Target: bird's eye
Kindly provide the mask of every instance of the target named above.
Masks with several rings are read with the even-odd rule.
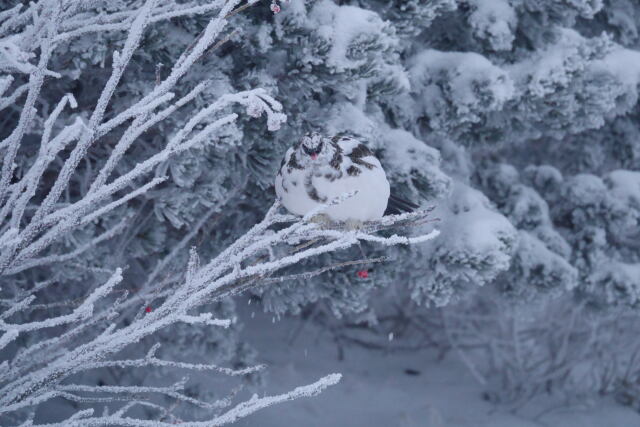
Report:
[[[303,144],[302,147],[305,153],[310,156],[317,156],[322,150],[323,144],[321,141],[317,146],[313,148],[309,148],[308,146]]]

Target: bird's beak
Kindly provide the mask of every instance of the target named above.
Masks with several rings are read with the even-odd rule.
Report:
[[[311,156],[312,160],[316,160],[318,156],[318,154],[314,153],[315,154],[311,154]]]

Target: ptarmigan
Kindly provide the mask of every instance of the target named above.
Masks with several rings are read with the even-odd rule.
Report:
[[[286,152],[275,180],[275,189],[285,208],[293,214],[304,215],[311,210],[344,194],[357,190],[356,194],[337,205],[328,207],[324,212],[332,221],[353,222],[361,222],[379,219],[385,214],[390,196],[390,186],[380,162],[366,146],[357,140],[346,136],[324,137],[316,132],[305,136]],[[409,210],[416,207],[410,203],[399,210]],[[392,197],[392,201],[399,200]]]

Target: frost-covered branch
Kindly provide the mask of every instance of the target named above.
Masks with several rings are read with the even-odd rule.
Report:
[[[29,424],[29,414],[56,398],[77,403],[77,412],[59,425],[162,425],[169,411],[140,397],[154,394],[209,410],[207,422],[185,422],[186,426],[227,424],[269,405],[316,394],[339,380],[338,373],[276,397],[253,397],[224,412],[233,402],[232,397],[211,401],[194,398],[185,391],[186,382],[152,386],[127,384],[98,386],[82,383],[83,375],[98,370],[120,371],[147,368],[186,370],[244,377],[260,370],[262,365],[235,368],[156,357],[157,344],[144,356],[143,344],[172,327],[233,328],[235,316],[216,318],[208,307],[253,287],[277,286],[284,281],[308,278],[351,265],[382,262],[384,258],[356,259],[319,268],[305,264],[320,255],[347,250],[362,241],[386,246],[417,244],[433,239],[439,232],[428,227],[423,234],[383,236],[377,232],[393,228],[404,229],[423,224],[429,211],[387,217],[354,230],[339,224],[321,226],[313,221],[313,216],[351,196],[346,194],[302,218],[283,213],[277,200],[264,219],[215,255],[202,261],[194,248],[185,268],[181,265],[189,245],[215,214],[221,215],[220,206],[207,205],[208,211],[165,253],[142,275],[126,275],[127,258],[112,257],[122,263],[101,263],[105,242],[119,241],[114,247],[125,247],[153,211],[145,208],[145,200],[169,181],[162,166],[195,149],[224,149],[217,140],[238,121],[240,106],[253,120],[265,116],[267,129],[275,132],[286,119],[281,104],[260,88],[212,96],[216,81],[200,80],[183,85],[189,73],[202,56],[229,38],[223,35],[229,19],[256,1],[223,0],[206,3],[151,0],[130,2],[106,13],[93,13],[90,0],[43,0],[0,13],[0,56],[5,59],[0,69],[0,104],[15,114],[15,126],[0,144],[0,277],[4,278],[0,296],[0,349],[11,358],[0,365],[0,421],[18,419]],[[130,102],[118,103],[118,92],[148,30],[160,21],[193,14],[211,14],[201,34],[183,49],[167,72]],[[106,64],[103,85],[89,107],[86,100],[46,85],[66,77],[62,70],[55,69],[55,50],[79,37],[122,31],[122,40]],[[93,280],[81,273],[73,280],[56,272],[58,265],[91,271]],[[126,415],[138,404],[156,412],[158,419],[149,420]],[[161,144],[142,146],[145,135],[160,130],[168,133]],[[116,410],[99,417],[82,405],[105,403]],[[97,253],[94,263],[82,266],[86,253]],[[42,99],[49,89],[57,95],[51,104]],[[142,155],[129,163],[127,154],[136,149]],[[50,286],[60,286],[61,292],[45,293]],[[104,155],[98,160],[92,157],[96,151]],[[13,105],[26,95],[23,105]],[[74,297],[64,296],[70,287]]]
[[[246,289],[251,285],[258,286],[261,280],[270,278],[273,274],[321,254],[349,248],[361,240],[368,240],[386,245],[409,244],[425,241],[437,237],[437,231],[432,231],[420,236],[401,238],[395,235],[388,237],[377,236],[357,230],[343,230],[322,227],[306,218],[292,222],[292,216],[279,214],[277,210],[280,203],[276,203],[263,220],[217,257],[202,266],[198,263],[197,256],[193,255],[183,282],[161,300],[155,302],[153,311],[125,326],[119,328],[112,324],[89,342],[67,353],[28,376],[8,377],[4,397],[0,398],[0,403],[4,408],[13,411],[37,404],[56,396],[70,397],[62,393],[71,391],[57,386],[65,376],[98,366],[96,362],[113,356],[126,346],[136,342],[172,324],[180,322],[192,323],[196,322],[220,326],[228,325],[228,321],[213,320],[208,313],[194,316],[188,313],[207,303],[228,297]],[[371,229],[390,225],[406,219],[404,215],[396,215],[366,225]],[[295,248],[291,251],[285,251],[280,257],[274,257],[272,248],[283,245]],[[317,242],[297,251],[294,246],[309,239]],[[271,227],[289,223],[280,230],[274,232]],[[268,260],[263,258],[262,254],[270,255]]]
[[[113,212],[144,196],[167,180],[164,176],[148,177],[159,165],[185,152],[211,144],[222,129],[236,121],[239,115],[231,110],[235,104],[245,108],[250,117],[267,116],[267,128],[275,131],[286,119],[280,104],[260,88],[223,96],[199,108],[197,101],[210,87],[210,81],[202,81],[180,96],[182,79],[203,54],[226,40],[220,37],[229,17],[254,2],[238,7],[242,0],[215,1],[204,5],[193,2],[182,3],[158,1],[131,2],[128,10],[94,14],[89,1],[43,1],[0,12],[0,108],[19,112],[14,129],[0,144],[0,276],[11,277],[10,286],[4,287],[0,320],[0,346],[14,356],[0,365],[0,417],[19,418],[56,396],[80,403],[127,401],[139,393],[160,393],[204,408],[215,409],[230,405],[231,401],[203,402],[179,392],[175,386],[157,387],[112,386],[99,388],[64,382],[74,374],[95,369],[167,368],[214,372],[232,376],[247,376],[263,366],[233,369],[215,365],[165,360],[155,357],[156,346],[142,359],[117,359],[118,351],[175,323],[228,328],[232,320],[213,318],[211,313],[191,313],[198,305],[178,304],[169,292],[154,292],[152,296],[169,299],[152,313],[133,320],[140,333],[130,335],[123,316],[139,300],[114,290],[123,278],[119,268],[100,286],[87,285],[84,296],[73,300],[40,303],[44,286],[29,283],[31,272],[48,265],[69,263],[129,230],[131,218],[125,215],[118,224],[105,225],[88,240],[78,239],[84,229],[93,228]],[[125,31],[122,47],[113,52],[111,70],[91,112],[79,111],[74,95],[64,94],[49,112],[36,110],[49,78],[60,79],[62,74],[50,68],[56,49],[78,37],[108,31]],[[118,111],[111,101],[149,25],[183,16],[214,13],[201,36],[189,45],[166,77],[139,98]],[[134,165],[123,165],[124,154],[139,142],[141,136],[187,107],[191,109],[190,118],[181,124],[163,148]],[[80,164],[87,163],[90,149],[117,131],[117,142],[96,174],[79,171]],[[157,267],[142,288],[148,290],[159,273],[174,260],[216,209],[212,209]],[[25,170],[17,174],[16,161],[27,134],[39,134],[39,148]],[[243,416],[276,401],[253,398],[238,411],[216,416],[221,420]],[[64,423],[87,425],[91,410],[81,410]],[[125,407],[95,425],[111,424],[131,407]],[[85,180],[80,195],[74,186],[79,177]],[[303,394],[294,392],[281,399],[286,401]],[[95,265],[94,270],[102,274],[110,270]],[[23,106],[13,105],[26,93]],[[57,283],[55,278],[41,283]],[[326,381],[313,389],[326,387]]]
[[[81,224],[94,220],[133,198],[145,193],[162,182],[162,177],[157,177],[135,190],[135,182],[170,157],[207,143],[216,132],[237,119],[236,113],[227,114],[207,124],[201,129],[195,129],[232,104],[241,104],[253,118],[266,113],[269,130],[276,130],[286,118],[281,112],[282,106],[261,89],[226,95],[198,112],[177,132],[164,149],[107,183],[108,178],[121,160],[124,153],[142,134],[190,102],[205,90],[208,83],[203,82],[172,104],[157,112],[153,111],[176,96],[171,91],[204,51],[213,45],[226,23],[224,18],[240,1],[236,0],[220,3],[218,15],[210,21],[205,33],[172,70],[170,74],[144,97],[107,121],[103,122],[104,113],[119,81],[131,57],[139,45],[145,27],[150,24],[150,16],[155,7],[156,1],[148,1],[136,13],[121,51],[115,51],[112,72],[87,123],[77,123],[72,127],[65,128],[50,142],[53,126],[67,102],[74,108],[75,100],[69,95],[64,96],[45,123],[38,162],[16,183],[9,185],[13,162],[24,131],[33,115],[31,106],[40,91],[41,80],[35,81],[15,132],[0,144],[7,147],[0,182],[0,218],[0,230],[18,229],[27,203],[33,197],[47,165],[64,146],[77,139],[76,144],[45,198],[21,230],[14,234],[0,253],[0,271],[17,273],[24,270],[32,260],[58,240]],[[90,147],[97,140],[132,118],[136,118],[121,136],[111,155],[91,184],[89,192],[81,199],[67,206],[56,209],[58,199],[68,187],[71,178]],[[134,190],[114,199],[114,195],[133,185]],[[43,34],[43,43],[50,43],[50,35]],[[41,66],[46,66],[47,57],[41,57]],[[5,221],[11,212],[11,222]]]
[[[75,322],[89,317],[93,314],[95,305],[97,301],[107,295],[114,287],[118,283],[122,280],[121,272],[119,269],[108,281],[93,292],[70,314],[47,319],[43,321],[38,321],[21,324],[10,324],[0,319],[0,330],[5,332],[0,338],[0,350],[17,338],[21,333],[30,332],[40,329],[53,327]],[[27,304],[18,304],[22,309],[26,308]],[[30,297],[28,301],[34,301]]]
[[[213,419],[201,422],[179,422],[182,426],[193,427],[220,426],[232,423],[257,411],[273,405],[300,398],[315,396],[328,387],[337,384],[341,378],[341,374],[330,374],[309,385],[298,387],[289,392],[272,396],[259,397],[255,395],[249,400],[238,405]],[[124,416],[125,411],[121,410],[111,415],[106,414],[100,417],[92,417],[93,412],[89,411],[81,413],[60,423],[45,425],[49,427],[86,426],[107,426],[111,425],[141,427],[172,426],[174,422],[148,421]],[[39,424],[29,424],[36,427]],[[130,410],[130,405],[125,408]]]

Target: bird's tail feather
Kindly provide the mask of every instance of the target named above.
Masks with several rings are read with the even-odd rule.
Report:
[[[389,198],[387,208],[384,215],[392,215],[405,213],[414,211],[420,207],[412,202],[403,199],[391,194]]]

